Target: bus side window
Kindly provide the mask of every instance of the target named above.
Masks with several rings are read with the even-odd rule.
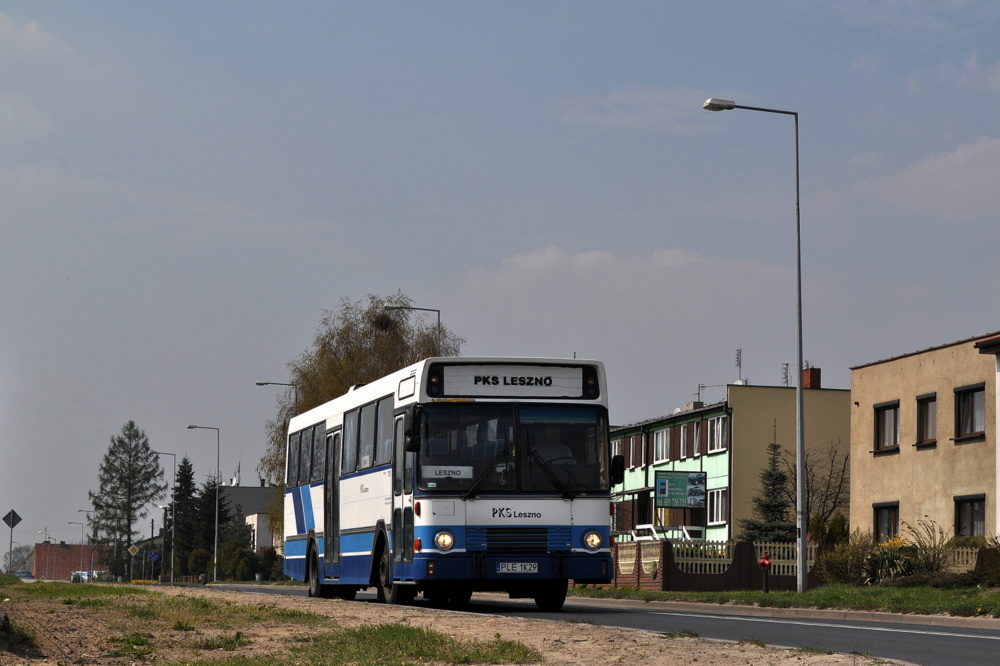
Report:
[[[311,482],[317,482],[322,481],[325,470],[326,447],[325,444],[325,422],[322,422],[315,426],[313,432],[313,446],[312,459]]]
[[[358,469],[366,469],[372,466],[374,460],[374,456],[376,428],[376,402],[365,406],[361,408],[360,431],[360,456],[358,462]]]
[[[288,449],[286,453],[287,473],[286,484],[286,488],[295,487],[298,483],[299,456],[300,440],[301,433],[293,433],[289,438]]]
[[[358,441],[358,418],[359,414],[356,409],[344,415],[343,443],[342,462],[342,474],[349,474],[357,470]]]
[[[307,428],[301,432],[301,444],[299,460],[299,477],[298,479],[300,484],[308,484],[310,480],[310,469],[312,457],[312,428]]]
[[[403,456],[404,446],[403,423],[403,418],[398,418],[395,423],[394,432],[395,450],[393,476],[393,491],[396,496],[402,494],[403,478]]]
[[[378,402],[377,419],[378,420],[376,438],[375,465],[382,465],[391,462],[393,435],[393,396],[382,399]]]

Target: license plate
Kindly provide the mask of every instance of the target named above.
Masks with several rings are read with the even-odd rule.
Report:
[[[497,562],[497,573],[502,574],[538,574],[538,562]]]

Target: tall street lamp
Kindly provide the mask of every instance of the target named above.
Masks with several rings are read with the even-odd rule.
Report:
[[[92,536],[88,539],[90,547],[90,567],[88,571],[88,581],[90,581],[94,573],[94,540],[93,538],[94,532],[92,527]],[[91,510],[78,509],[77,511],[86,514],[86,519],[89,524],[91,520],[90,514],[95,512]]]
[[[441,330],[440,319],[440,310],[435,309],[407,306],[387,306],[389,305],[383,307],[384,310],[409,310],[433,312],[437,313],[436,344],[436,355],[441,356],[440,334]]]
[[[175,529],[176,525],[175,514],[175,509],[176,497],[173,497],[170,503],[171,513],[171,543],[170,556],[171,566],[170,581],[172,585],[174,582],[175,556]],[[171,490],[172,495],[176,495],[176,454],[166,452],[152,451],[158,455],[167,455],[172,457],[173,461],[173,480]],[[168,507],[156,505],[165,510]]]
[[[82,581],[83,563],[84,565],[83,550],[86,524],[84,522],[76,521],[70,521],[66,524],[79,524],[81,527],[80,557],[80,571],[81,579]],[[89,581],[89,575],[88,578]]]
[[[43,578],[47,580],[49,579],[49,556],[50,546],[48,545],[51,538],[47,531],[47,527],[44,527],[42,531],[36,532],[39,534],[43,534],[44,536],[43,542],[47,544],[46,547],[46,556],[45,561]]]
[[[794,120],[795,158],[796,253],[797,287],[796,291],[797,333],[797,369],[798,379],[796,393],[796,494],[797,556],[797,591],[801,594],[807,590],[807,533],[808,517],[806,513],[804,423],[803,395],[802,292],[800,201],[798,113],[793,111],[739,105],[730,100],[711,98],[704,103],[703,108],[710,111],[719,111],[740,109],[793,116]]]
[[[258,380],[254,383],[258,386],[263,386],[274,385],[290,387],[293,392],[293,396],[295,412],[297,415],[298,411],[298,399],[297,386],[293,384],[289,383],[275,382]]]
[[[219,527],[219,503],[221,479],[221,471],[219,466],[221,445],[220,444],[221,435],[219,427],[214,427],[194,425],[188,425],[186,429],[202,429],[215,430],[217,434],[217,464],[216,495],[215,518],[214,551],[213,557],[214,563],[213,582],[217,582],[218,568],[218,549]]]

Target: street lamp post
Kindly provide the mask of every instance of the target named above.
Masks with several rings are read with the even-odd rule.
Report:
[[[435,312],[437,316],[436,339],[436,355],[440,357],[441,353],[440,334],[441,330],[440,319],[440,310],[436,309],[407,306],[391,306],[387,305],[382,308],[385,310],[413,310],[420,311]]]
[[[44,573],[43,577],[47,580],[49,579],[49,554],[50,548],[48,544],[51,537],[49,535],[47,531],[47,527],[44,527],[42,531],[39,531],[36,533],[44,535],[43,542],[46,543],[46,556],[44,568]]]
[[[76,521],[70,521],[66,524],[79,524],[81,527],[80,557],[80,564],[81,580],[82,582],[83,562],[84,562],[83,551],[86,524],[84,522]]]
[[[171,513],[171,544],[170,555],[171,566],[170,583],[174,584],[175,556],[175,534],[176,520],[175,509],[176,497],[174,497],[170,503]],[[172,457],[173,461],[173,479],[171,492],[174,496],[176,492],[176,454],[166,452],[152,451],[158,455],[168,455]],[[165,510],[168,507],[156,505]]]
[[[288,383],[265,381],[259,380],[254,383],[258,386],[264,386],[273,385],[284,386],[292,388],[295,412],[297,415],[298,411],[298,399],[297,386],[294,384]]]
[[[92,537],[88,539],[90,547],[90,566],[88,572],[88,580],[89,582],[94,574],[94,568],[93,563],[94,559],[93,536],[94,533],[92,529]],[[91,510],[78,509],[77,511],[85,513],[87,522],[90,523],[90,514],[95,512]]]
[[[807,590],[807,537],[808,517],[806,513],[803,387],[802,280],[800,206],[799,143],[798,133],[798,113],[793,111],[739,105],[730,100],[711,98],[704,103],[703,108],[710,111],[719,111],[740,109],[792,116],[794,120],[795,162],[796,251],[796,269],[797,357],[798,379],[796,393],[796,518],[798,551],[797,556],[797,591],[801,594]]]
[[[221,437],[219,427],[214,427],[194,425],[188,425],[187,429],[202,429],[215,430],[217,434],[217,468],[216,491],[214,550],[213,560],[214,559],[213,583],[218,581],[218,549],[219,527],[219,503],[221,479],[221,471],[219,466],[221,445],[220,443]]]

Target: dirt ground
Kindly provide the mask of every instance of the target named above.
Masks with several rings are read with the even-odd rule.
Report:
[[[772,647],[749,642],[734,643],[601,627],[590,624],[532,619],[515,619],[414,606],[392,606],[374,603],[220,591],[209,588],[158,588],[167,595],[205,595],[232,603],[303,610],[332,617],[340,627],[399,622],[432,629],[462,639],[492,640],[498,633],[504,640],[516,640],[540,650],[547,664],[627,664],[660,665],[687,664],[733,665],[737,664],[772,665],[883,664],[888,663],[858,655],[825,654]],[[34,630],[38,649],[29,655],[12,653],[0,644],[0,666],[48,664],[129,664],[135,661],[121,657],[109,657],[109,628],[94,612],[57,602],[34,602],[6,602],[0,605],[0,613],[6,612],[15,626]],[[271,627],[258,625],[244,631],[249,640],[232,652],[202,652],[197,655],[174,638],[157,641],[155,656],[146,660],[155,662],[223,659],[234,656],[268,657],[276,664],[284,663],[283,650],[292,635],[303,633],[303,627]]]

